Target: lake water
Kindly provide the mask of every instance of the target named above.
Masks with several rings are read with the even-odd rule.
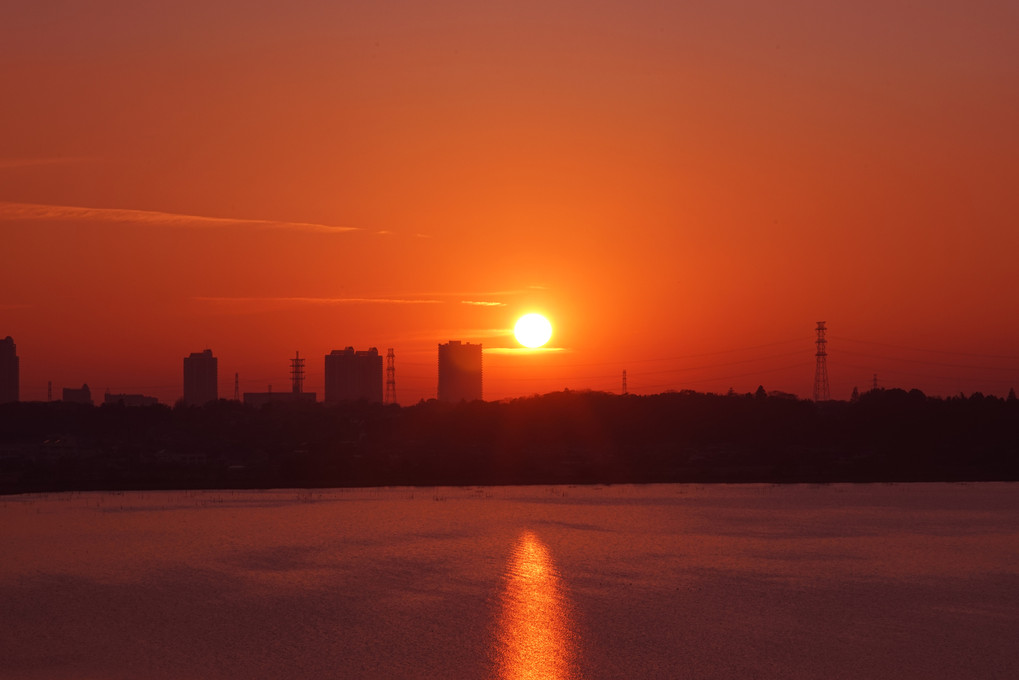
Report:
[[[1018,678],[1019,674],[1019,484],[919,485],[505,487],[474,488],[85,493],[0,497],[0,677],[97,679],[362,678],[855,678]]]

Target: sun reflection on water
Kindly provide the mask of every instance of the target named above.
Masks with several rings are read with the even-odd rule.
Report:
[[[569,608],[559,574],[546,546],[530,531],[523,533],[515,545],[506,576],[506,581],[502,596],[502,606],[498,637],[498,659],[499,677],[505,680],[571,680],[578,677],[575,671],[575,638]]]

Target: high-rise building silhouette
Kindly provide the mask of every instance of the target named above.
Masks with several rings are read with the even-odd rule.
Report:
[[[830,397],[829,383],[826,362],[827,355],[826,346],[827,341],[825,336],[826,330],[825,321],[818,321],[816,329],[817,336],[816,343],[816,363],[814,387],[813,393],[814,401],[828,401]]]
[[[6,336],[0,343],[0,403],[19,401],[20,388],[19,359],[16,353],[16,346],[11,336]]]
[[[324,402],[335,403],[346,401],[366,400],[370,402],[381,402],[383,398],[383,370],[382,357],[376,348],[372,347],[365,351],[355,351],[353,347],[347,347],[343,350],[334,350],[325,357],[325,383]]]
[[[482,399],[482,345],[451,341],[445,344],[438,344],[438,400],[456,402],[463,400],[469,401]]]
[[[196,352],[183,359],[184,388],[183,401],[186,405],[199,406],[218,400],[218,361],[209,348],[201,352]]]

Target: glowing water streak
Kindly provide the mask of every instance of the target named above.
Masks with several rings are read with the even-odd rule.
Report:
[[[569,606],[559,574],[545,545],[532,532],[524,532],[515,545],[506,576],[498,638],[498,659],[499,677],[505,680],[571,680],[578,677],[575,667],[576,641]]]

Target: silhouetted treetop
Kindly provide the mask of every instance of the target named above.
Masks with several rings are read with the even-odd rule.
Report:
[[[860,394],[856,402],[820,402],[768,395],[761,386],[753,395],[717,395],[689,391],[627,397],[594,391],[567,391],[497,402],[448,403],[431,400],[404,408],[359,401],[337,405],[270,403],[260,409],[224,400],[201,406],[95,407],[67,402],[0,404],[0,492],[67,489],[386,485],[724,481],[734,482],[1019,479],[1019,401],[975,394],[969,398],[931,399],[918,390],[880,389]]]

